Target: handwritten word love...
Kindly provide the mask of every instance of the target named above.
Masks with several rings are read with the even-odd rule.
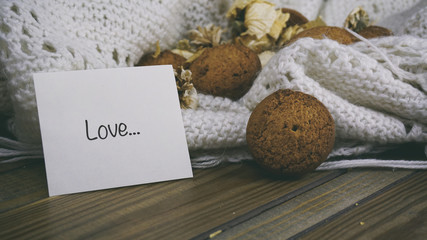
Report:
[[[108,139],[106,138],[110,137],[114,138],[119,136],[122,137],[127,136],[138,135],[141,133],[139,132],[129,132],[127,129],[127,125],[124,123],[116,123],[112,125],[108,124],[106,125],[102,125],[98,126],[97,131],[90,131],[89,128],[89,124],[88,120],[85,120],[85,124],[86,134],[87,139],[91,141],[99,139],[102,140]]]

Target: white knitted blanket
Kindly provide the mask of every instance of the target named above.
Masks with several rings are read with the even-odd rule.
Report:
[[[331,40],[302,39],[279,51],[261,71],[250,91],[238,101],[199,94],[199,109],[182,111],[188,145],[194,167],[207,167],[216,165],[224,161],[239,161],[252,158],[246,149],[245,136],[246,124],[252,110],[264,98],[278,89],[288,88],[305,92],[318,98],[330,111],[335,121],[337,138],[334,150],[329,157],[334,161],[327,161],[318,169],[328,169],[369,166],[415,168],[427,168],[427,161],[403,161],[371,159],[353,159],[362,154],[378,152],[398,146],[403,143],[416,142],[427,145],[427,1],[419,0],[355,0],[351,1],[331,0],[283,0],[274,2],[277,6],[296,9],[312,21],[320,14],[329,25],[342,26],[348,13],[357,6],[362,6],[376,23],[391,29],[396,36],[360,42],[349,46],[341,45]],[[225,14],[231,4],[231,0],[181,0],[147,1],[125,0],[112,1],[92,0],[41,0],[3,1],[0,7],[0,113],[11,117],[10,128],[18,142],[0,138],[0,157],[9,157],[11,161],[41,155],[40,145],[41,141],[32,76],[33,72],[123,67],[131,67],[143,54],[154,50],[156,41],[160,40],[162,49],[174,47],[179,39],[183,38],[188,30],[211,23],[226,27],[227,21]]]

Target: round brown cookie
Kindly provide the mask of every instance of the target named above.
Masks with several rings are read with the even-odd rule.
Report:
[[[301,38],[308,37],[315,39],[324,39],[326,38],[334,40],[342,44],[347,44],[345,45],[351,44],[359,40],[350,33],[344,29],[339,27],[329,26],[317,26],[319,27],[310,28],[303,31],[292,38],[288,44],[287,42],[288,45],[292,43]]]
[[[282,176],[294,177],[299,176],[314,170],[324,161],[332,150],[334,144],[335,136],[334,120],[329,112],[324,105],[313,96],[298,91],[286,90],[278,90],[261,101],[252,112],[247,125],[246,134],[247,143],[251,153],[258,163],[264,168],[275,174]]]
[[[174,69],[176,69],[180,66],[184,66],[183,65],[186,61],[186,59],[180,55],[176,54],[169,50],[165,50],[160,53],[157,57],[155,57],[151,54],[144,55],[138,62],[135,66],[141,66],[162,65],[167,65],[171,64],[172,65]]]
[[[297,11],[293,9],[287,8],[281,8],[282,13],[288,13],[291,15],[286,23],[287,26],[301,25],[305,24],[309,22],[307,18],[304,15]]]
[[[257,74],[261,69],[261,64],[258,55],[250,49],[242,45],[236,44],[223,44],[218,46],[204,49],[202,53],[193,61],[189,64],[189,69],[192,73],[193,83],[197,91],[208,94],[225,97],[235,100],[243,96],[250,88]]]
[[[386,28],[379,26],[372,25],[363,29],[359,32],[358,33],[362,36],[368,39],[370,38],[374,38],[386,36],[391,36],[393,35],[392,31]]]

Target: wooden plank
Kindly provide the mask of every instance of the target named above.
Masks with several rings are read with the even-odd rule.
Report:
[[[395,171],[389,170],[353,170],[325,184],[303,194],[252,219],[218,235],[218,239],[286,239],[325,219],[339,211],[357,203],[360,200],[381,189],[385,186],[412,173],[414,171],[404,170]],[[315,234],[312,239],[330,239],[327,237],[322,237],[318,238]]]
[[[317,228],[302,237],[302,239],[403,239],[426,239],[427,235],[427,172],[421,171],[410,176],[406,181],[401,181],[391,187],[384,190],[372,197],[348,211],[329,221],[323,226]]]
[[[50,238],[83,239],[125,238],[162,239],[187,239],[204,232],[288,193],[294,191],[311,183],[318,181],[335,172],[316,172],[308,175],[298,181],[274,179],[265,176],[254,163],[243,163],[241,164],[225,164],[221,167],[202,170],[194,170],[194,179],[189,179],[99,191],[46,198],[28,205],[0,214],[0,239]]]
[[[208,239],[219,234],[223,232],[255,217],[271,209],[292,199],[331,180],[345,173],[345,171],[342,171],[330,174],[293,191],[289,192],[282,196],[276,199],[258,207],[253,209],[245,214],[235,218],[208,231],[198,235],[193,238],[194,240],[201,239]]]
[[[22,162],[18,163],[0,165],[3,167],[8,168],[8,171],[5,170],[0,172],[0,181],[1,185],[0,192],[0,213],[47,197],[48,196],[44,165],[42,161],[35,161],[37,162],[23,164]]]

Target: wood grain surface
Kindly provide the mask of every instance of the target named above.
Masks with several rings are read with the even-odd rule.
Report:
[[[338,172],[318,172],[310,174],[299,180],[292,180],[274,179],[264,175],[252,162],[244,164],[228,164],[217,168],[194,171],[194,178],[182,180],[91,192],[43,198],[27,205],[9,210],[0,214],[0,239],[55,239],[59,238],[72,239],[118,239],[122,238],[139,239],[188,239],[233,219],[282,196],[312,183],[321,181],[311,187],[315,187],[330,179],[329,175],[335,176]],[[18,185],[20,181],[10,176],[3,176],[3,180]],[[15,176],[23,175],[25,170],[21,168]],[[5,208],[10,208],[11,204],[6,204]]]
[[[358,203],[362,199],[380,190],[389,184],[412,173],[412,171],[408,171],[372,170],[368,171],[358,170],[353,170],[303,194],[280,205],[267,211],[259,216],[237,226],[221,234],[221,239],[288,239],[321,221],[348,207]],[[327,237],[319,239],[331,239]]]
[[[412,239],[427,239],[427,174],[424,170],[413,174],[402,180],[391,184],[386,188],[369,197],[354,207],[343,213],[338,215],[323,225],[302,236],[302,239]]]
[[[238,164],[226,164],[210,169],[194,169],[194,178],[91,192],[48,197],[44,165],[42,161],[14,164],[0,170],[0,239],[211,239],[359,239],[424,239],[427,234],[427,189],[425,183],[427,179],[427,171],[380,169],[355,169],[336,171],[314,172],[300,179],[279,179],[270,177],[251,161]]]

